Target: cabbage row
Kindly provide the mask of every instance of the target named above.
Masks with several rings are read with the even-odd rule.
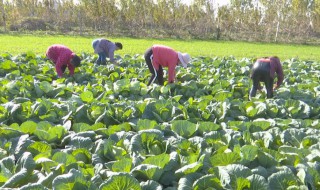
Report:
[[[219,58],[201,57],[194,58],[191,66],[186,69],[177,68],[177,83],[171,84],[146,86],[150,74],[144,61],[140,55],[118,57],[120,65],[97,66],[93,64],[95,56],[83,54],[84,59],[81,67],[76,69],[75,78],[67,77],[58,79],[53,66],[45,57],[28,52],[17,56],[2,54],[0,59],[0,189],[10,188],[29,189],[83,189],[156,190],[253,189],[320,189],[320,84],[320,62],[291,59],[283,62],[285,77],[283,86],[275,92],[275,99],[265,99],[266,95],[263,91],[252,100],[248,101],[248,92],[251,86],[250,75],[251,60],[246,58],[239,60],[232,57]]]

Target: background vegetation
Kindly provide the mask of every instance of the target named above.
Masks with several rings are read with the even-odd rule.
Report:
[[[116,52],[116,54],[123,55],[127,54],[132,55],[138,54],[143,55],[143,54],[147,48],[154,44],[163,44],[172,47],[178,51],[187,52],[193,56],[222,57],[229,56],[231,55],[238,59],[245,58],[254,58],[275,55],[279,56],[282,60],[294,58],[298,58],[302,60],[320,60],[319,47],[315,45],[301,45],[285,44],[263,43],[228,41],[217,41],[213,40],[209,41],[199,40],[158,39],[136,38],[123,38],[107,38],[113,41],[118,41],[123,43],[124,49]],[[82,53],[93,54],[93,50],[91,46],[91,42],[96,36],[85,37],[81,36],[39,35],[7,35],[2,34],[0,37],[0,53],[8,53],[15,55],[28,52],[30,51],[40,55],[45,55],[45,52],[48,47],[53,44],[63,44],[69,46],[75,53]]]
[[[314,43],[319,43],[320,29],[320,0],[275,0],[271,1],[267,0],[230,0],[230,5],[220,6],[219,7],[216,0],[193,0],[189,6],[181,0],[83,0],[76,1],[69,0],[0,0],[0,10],[2,15],[0,19],[1,30],[6,32],[9,31],[26,31],[35,30],[46,31],[47,33],[58,32],[66,33],[69,32],[75,32],[82,35],[90,33],[104,34],[110,36],[120,36],[161,38],[165,37],[170,38],[184,38],[237,40],[275,42]]]

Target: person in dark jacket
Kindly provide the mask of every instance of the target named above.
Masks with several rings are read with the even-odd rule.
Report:
[[[146,50],[145,54],[144,55],[145,60],[152,75],[148,83],[148,85],[152,84],[157,78],[159,86],[164,84],[163,75],[163,67],[167,67],[168,69],[168,80],[169,84],[174,82],[176,77],[175,70],[176,66],[181,64],[184,68],[186,68],[191,59],[189,54],[185,53],[178,52],[169,47],[161,45],[153,45],[153,46]]]
[[[266,87],[267,93],[267,98],[272,98],[273,96],[273,91],[278,88],[279,88],[283,81],[284,77],[282,66],[278,57],[274,56],[273,57],[265,58],[258,59],[254,64],[252,69],[251,78],[253,82],[252,88],[251,88],[249,96],[249,100],[251,97],[255,97],[256,95],[257,90],[261,90],[260,82],[264,82]],[[277,74],[277,81],[275,85],[272,83],[274,83],[275,73]]]
[[[106,39],[96,39],[92,41],[92,46],[94,50],[94,53],[97,53],[99,56],[97,60],[96,59],[96,64],[101,65],[105,65],[106,63],[106,58],[109,58],[110,62],[114,64],[115,63],[114,54],[115,51],[120,50],[123,48],[122,44],[119,42],[112,42]]]
[[[70,76],[73,76],[74,74],[75,67],[79,67],[80,65],[81,60],[79,56],[78,56],[67,47],[63,45],[57,44],[49,46],[46,52],[46,56],[55,64],[56,71],[59,78],[63,77],[63,74],[65,71],[68,67]]]

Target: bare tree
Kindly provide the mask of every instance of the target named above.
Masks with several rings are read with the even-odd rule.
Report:
[[[54,30],[66,32],[79,30],[81,35],[85,31],[93,31],[105,34],[146,37],[167,37],[215,39],[254,40],[271,41],[306,41],[311,38],[317,38],[320,34],[320,0],[230,0],[229,4],[222,6],[218,6],[216,0],[193,0],[190,4],[185,4],[183,0],[79,0],[76,4],[74,0],[14,0],[10,1],[0,0],[0,8],[2,15],[1,23],[5,30],[15,24],[28,17],[34,17],[44,21]]]
[[[2,14],[3,24],[4,32],[8,31],[7,30],[6,21],[6,15],[4,5],[4,1],[2,0],[0,1],[0,5]]]

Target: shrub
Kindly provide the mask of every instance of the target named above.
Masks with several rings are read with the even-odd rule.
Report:
[[[42,31],[50,29],[52,29],[52,26],[44,21],[43,19],[35,17],[27,17],[29,18],[25,18],[17,22],[19,23],[10,25],[10,30],[15,31],[27,30],[32,31],[42,30]]]

